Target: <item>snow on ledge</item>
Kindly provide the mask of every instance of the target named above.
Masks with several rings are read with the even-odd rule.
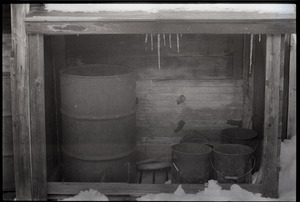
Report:
[[[289,14],[296,14],[296,4],[46,4],[45,7],[47,11],[77,12],[99,12],[103,11],[116,12],[141,11],[151,13],[156,13],[160,11],[191,11],[214,12],[251,12],[266,13]]]

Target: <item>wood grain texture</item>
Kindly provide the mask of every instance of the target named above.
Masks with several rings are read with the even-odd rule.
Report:
[[[59,182],[48,182],[48,194],[50,195],[54,194],[61,195],[74,195],[78,194],[82,190],[93,189],[98,190],[102,193],[106,195],[123,195],[140,196],[148,194],[169,193],[174,193],[179,185],[177,184],[139,184],[117,183],[81,183],[63,182],[65,183]],[[204,184],[182,184],[182,188],[186,193],[190,194],[194,194],[198,192],[204,190],[205,186]],[[255,193],[261,193],[261,185],[257,184],[239,184],[242,188]],[[218,184],[223,188],[221,189],[229,190],[232,184]]]
[[[291,36],[291,41],[290,58],[290,62],[289,81],[289,102],[288,109],[289,107],[288,113],[288,117],[287,136],[288,138],[292,138],[291,137],[296,135],[296,88],[296,36],[297,35],[293,34]]]
[[[30,73],[29,77],[30,95],[30,121],[31,131],[30,129],[31,137],[31,151],[32,193],[32,200],[47,200],[47,168],[46,141],[46,124],[45,120],[46,115],[45,110],[45,95],[44,64],[44,35],[29,35],[28,39],[29,47],[28,51],[29,55],[29,61]]]
[[[266,72],[265,95],[265,102],[264,135],[263,158],[264,156],[263,173],[262,183],[263,185],[263,195],[269,197],[278,197],[278,186],[279,174],[278,169],[279,163],[277,157],[278,132],[279,100],[279,90],[280,68],[280,53],[281,35],[267,35],[266,44]]]
[[[28,56],[26,51],[27,45],[27,36],[25,30],[25,25],[23,19],[25,15],[29,12],[29,4],[12,4],[11,10],[12,16],[11,27],[12,25],[12,55],[13,59],[11,60],[12,64],[10,69],[11,75],[12,106],[12,110],[14,151],[15,157],[14,162],[15,172],[16,196],[17,200],[32,200],[32,195],[31,188],[32,183],[31,172],[31,159],[30,152],[31,148],[30,139],[30,127],[29,96],[29,71],[27,58]]]
[[[285,34],[284,37],[284,56],[283,61],[284,59],[283,66],[283,86],[282,105],[282,126],[281,137],[282,141],[287,138],[287,133],[288,107],[288,100],[289,82],[289,78],[290,50],[290,36],[289,34]]]
[[[252,41],[251,38],[255,37],[250,35],[245,35],[244,37],[243,66],[243,82],[244,80],[243,87],[243,113],[242,126],[245,128],[252,128],[252,112],[253,92],[253,65],[255,53],[254,54],[255,50],[253,39]]]

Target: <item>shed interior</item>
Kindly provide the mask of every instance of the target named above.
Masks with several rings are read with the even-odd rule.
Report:
[[[61,144],[62,130],[59,71],[67,68],[92,64],[106,64],[133,68],[136,73],[136,113],[137,161],[153,158],[170,158],[172,145],[178,143],[187,134],[198,134],[209,144],[214,145],[220,141],[220,130],[230,127],[252,128],[258,134],[259,144],[257,157],[261,158],[264,151],[264,160],[262,184],[240,185],[254,192],[261,192],[267,196],[278,197],[278,168],[280,145],[276,142],[287,137],[288,107],[290,69],[289,64],[291,34],[295,32],[295,13],[277,15],[252,12],[238,19],[236,13],[222,12],[217,15],[213,12],[204,13],[190,12],[175,13],[171,12],[152,13],[136,12],[90,14],[61,12],[47,12],[42,5],[12,5],[12,52],[11,65],[13,122],[18,124],[13,124],[16,184],[16,196],[21,199],[46,199],[51,197],[55,199],[68,195],[72,195],[83,189],[96,188],[109,195],[140,195],[148,193],[173,192],[177,184],[166,185],[163,180],[152,186],[145,184],[104,183],[98,182],[64,183]],[[204,185],[183,185],[192,193],[204,188]],[[228,189],[230,184],[221,185]]]
[[[219,142],[220,130],[230,127],[241,127],[250,128],[256,124],[258,134],[261,136],[262,126],[258,119],[263,119],[263,109],[253,110],[250,93],[255,92],[263,96],[257,98],[256,108],[263,106],[264,92],[253,89],[253,75],[255,70],[249,68],[260,62],[250,55],[254,53],[251,43],[251,35],[231,34],[173,34],[160,34],[160,59],[158,55],[158,34],[118,34],[45,36],[45,95],[46,117],[47,163],[48,180],[61,180],[61,153],[60,149],[61,141],[61,126],[59,73],[61,69],[92,64],[107,64],[133,68],[136,72],[136,87],[137,107],[136,111],[137,141],[137,161],[153,158],[171,158],[171,146],[180,142],[183,137],[189,134],[198,134],[209,144],[215,144]],[[252,40],[257,41],[257,46],[265,42],[265,35],[255,35]],[[263,89],[264,81],[257,81],[256,89]],[[257,118],[253,121],[253,112]],[[257,75],[264,79],[263,75]],[[184,100],[178,101],[184,96]]]

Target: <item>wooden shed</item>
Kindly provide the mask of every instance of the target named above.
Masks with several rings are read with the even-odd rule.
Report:
[[[260,149],[262,176],[262,182],[258,184],[239,184],[249,191],[262,193],[265,197],[278,197],[278,185],[280,141],[292,135],[296,131],[295,114],[295,79],[296,63],[295,48],[296,18],[295,11],[279,13],[251,11],[230,11],[160,10],[156,12],[138,11],[120,11],[86,12],[48,11],[43,4],[11,4],[12,39],[11,78],[12,113],[16,196],[18,200],[43,200],[60,198],[76,194],[81,190],[93,188],[116,199],[121,196],[135,197],[150,193],[174,192],[179,184],[145,184],[118,182],[61,182],[61,134],[62,126],[61,122],[59,72],[72,66],[96,64],[118,65],[134,68],[137,74],[136,83],[136,127],[137,159],[142,160],[148,158],[169,157],[171,153],[171,146],[179,142],[184,135],[197,131],[205,136],[208,143],[213,144],[219,141],[219,133],[222,129],[234,126],[253,129],[262,143]],[[205,184],[182,184],[187,193],[194,193],[205,188]],[[231,183],[219,184],[227,190]]]

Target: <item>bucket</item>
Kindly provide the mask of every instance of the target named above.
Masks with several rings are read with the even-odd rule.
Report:
[[[3,176],[3,183],[2,187],[4,192],[5,191],[13,190],[15,189],[14,168],[14,164],[13,141],[12,121],[11,100],[11,93],[10,76],[9,72],[3,72],[3,81],[2,79],[3,87],[2,85],[3,92],[2,90],[3,95],[2,100],[3,98],[2,109],[2,118],[3,116],[2,123],[2,154]]]
[[[214,171],[214,178],[220,183],[251,183],[252,179],[252,171],[255,165],[253,153],[253,149],[248,146],[237,144],[220,144],[214,146],[213,151],[213,156],[212,167]]]
[[[257,138],[257,134],[254,130],[245,128],[231,127],[233,128],[228,128],[221,130],[221,136],[220,140],[221,144],[240,144],[244,145],[249,146],[254,149],[254,155],[256,159],[256,164],[254,170],[254,172],[259,170],[260,164],[258,156],[259,154],[258,147],[260,147],[260,143]]]
[[[172,183],[204,183],[208,181],[211,177],[212,171],[210,161],[211,163],[211,155],[212,149],[208,146],[203,144],[193,143],[183,143],[181,144],[177,144],[172,146],[172,163],[171,167],[172,179],[171,178]]]
[[[221,144],[239,144],[249,146],[255,150],[256,149],[257,141],[257,134],[254,130],[243,128],[235,127],[231,127],[233,128],[227,128],[220,131],[221,135],[220,140]]]
[[[85,182],[131,182],[135,180],[136,164],[136,116],[135,75],[133,71],[126,68],[107,65],[90,65],[61,70],[60,75],[61,99],[62,129],[62,145],[64,172],[64,181]]]

